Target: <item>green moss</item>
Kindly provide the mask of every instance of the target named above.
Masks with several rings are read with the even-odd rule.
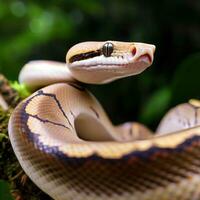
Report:
[[[17,91],[18,94],[20,98],[24,99],[25,98],[29,96],[30,96],[31,93],[30,92],[24,84],[21,84],[17,81],[12,81],[14,82],[10,82],[10,86]]]
[[[2,180],[0,180],[0,199],[5,200],[12,200],[13,199],[9,191],[10,188],[8,183]]]

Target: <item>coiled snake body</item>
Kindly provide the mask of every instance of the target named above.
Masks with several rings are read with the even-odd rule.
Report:
[[[106,42],[87,42],[76,45],[69,50],[66,57],[68,64],[46,61],[36,61],[28,63],[22,70],[18,78],[30,88],[35,89],[43,86],[50,85],[37,91],[17,106],[12,115],[9,122],[9,136],[16,155],[24,170],[37,186],[56,200],[149,200],[200,199],[200,103],[196,101],[179,105],[168,112],[161,122],[155,135],[145,127],[137,123],[126,123],[120,126],[114,127],[99,103],[79,82],[93,83],[97,84],[106,83],[116,79],[140,73],[152,64],[155,46],[139,43],[131,43],[111,41]]]

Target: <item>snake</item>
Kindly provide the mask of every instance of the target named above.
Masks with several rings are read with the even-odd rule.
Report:
[[[96,98],[86,88],[84,84],[105,84],[118,79],[139,74],[151,66],[154,58],[155,46],[150,44],[135,42],[105,41],[89,41],[76,44],[69,49],[66,55],[66,63],[46,60],[39,60],[31,61],[22,68],[19,75],[19,81],[27,86],[33,93],[19,104],[14,110],[10,118],[8,128],[10,140],[16,156],[24,171],[37,186],[52,198],[58,200],[178,200],[200,200],[200,101],[194,100],[180,104],[170,109],[162,119],[156,131],[152,131],[144,125],[137,122],[128,122],[116,126],[112,124],[108,116]]]

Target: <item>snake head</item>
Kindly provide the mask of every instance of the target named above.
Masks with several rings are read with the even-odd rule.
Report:
[[[155,50],[155,46],[153,45],[141,43],[110,41],[105,42],[86,42],[80,43],[72,47],[68,52],[66,56],[66,60],[70,70],[74,77],[79,81],[88,83],[99,84],[110,82],[117,79],[138,74],[142,72],[152,64]]]

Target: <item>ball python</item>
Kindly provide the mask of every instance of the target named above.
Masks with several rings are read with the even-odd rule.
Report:
[[[149,44],[129,42],[107,41],[103,42],[82,42],[69,49],[66,56],[66,64],[53,61],[32,61],[25,65],[19,74],[19,81],[32,90],[38,90],[29,97],[19,104],[12,114],[8,126],[11,143],[15,153],[22,167],[26,173],[38,187],[54,199],[59,200],[161,200],[173,200],[177,199],[192,200],[200,199],[200,101],[192,100],[188,103],[184,103],[173,108],[162,119],[155,134],[143,125],[138,123],[127,123],[117,126],[112,125],[105,111],[92,94],[83,87],[80,83],[103,84],[121,78],[138,74],[148,68],[153,61],[155,46]]]

